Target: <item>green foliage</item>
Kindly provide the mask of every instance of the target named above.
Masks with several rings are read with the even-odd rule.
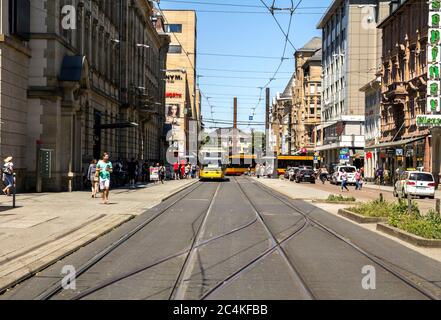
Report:
[[[394,208],[394,204],[386,201],[374,200],[362,204],[356,207],[350,208],[348,210],[361,215],[369,217],[388,217],[393,210]]]
[[[327,199],[328,202],[354,202],[357,200],[353,197],[344,197],[341,195],[329,195]]]
[[[408,211],[408,204],[407,200],[400,199],[397,203],[376,200],[365,203],[353,208],[349,208],[348,210],[368,217],[388,217],[388,223],[392,226],[413,234],[429,239],[441,239],[441,216],[432,209],[425,216],[421,215],[420,211],[416,202],[412,200],[410,215]]]
[[[411,214],[408,214],[406,201],[403,200],[396,204],[394,212],[389,217],[389,223],[390,225],[410,233],[429,239],[441,239],[441,216],[432,209],[428,211],[427,215],[422,216],[416,204],[412,202],[412,209]]]

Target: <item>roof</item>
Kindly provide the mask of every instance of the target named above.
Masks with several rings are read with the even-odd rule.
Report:
[[[322,41],[321,37],[314,37],[308,41],[303,47],[296,51],[314,51],[321,48],[322,46]]]
[[[317,51],[316,51],[314,55],[309,59],[308,60],[307,62],[314,61],[321,61],[322,59],[322,50],[321,48]]]
[[[291,98],[292,96],[292,87],[294,86],[295,82],[295,74],[293,74],[286,87],[281,95],[281,98]]]
[[[396,17],[398,13],[403,11],[405,6],[406,5],[410,4],[415,1],[404,0],[400,3],[396,5],[398,5],[394,11],[392,12],[382,21],[380,23],[377,27],[377,28],[381,29],[387,24],[395,17]]]

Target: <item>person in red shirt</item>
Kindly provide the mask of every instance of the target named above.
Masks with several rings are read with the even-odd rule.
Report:
[[[179,179],[179,163],[177,162],[175,162],[173,166],[174,174],[174,179],[177,180]]]
[[[181,170],[181,178],[184,179],[185,177],[185,164],[181,164],[180,168]]]

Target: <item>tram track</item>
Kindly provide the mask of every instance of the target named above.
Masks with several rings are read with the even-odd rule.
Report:
[[[388,272],[401,281],[405,283],[410,287],[414,289],[427,298],[431,300],[441,300],[441,288],[435,285],[430,289],[421,286],[421,282],[430,282],[415,275],[405,275],[397,268],[391,264],[358,246],[339,233],[323,224],[316,219],[312,218],[309,214],[305,212],[270,189],[260,183],[254,181],[250,183],[254,183],[261,190],[283,203],[287,206],[298,212],[308,220],[312,226],[315,226],[324,231],[328,234],[349,246],[375,264],[379,266],[384,270]],[[248,182],[253,180],[247,178]]]
[[[206,240],[202,240],[207,220],[222,184],[219,184],[210,200],[207,208],[202,211],[194,221],[202,220],[194,229],[192,240],[188,247],[178,252],[110,278],[81,292],[71,299],[77,300],[85,298],[111,285],[174,259],[182,257],[184,261],[178,272],[172,286],[165,289],[165,291],[170,291],[167,298],[181,300],[186,297],[186,291],[191,280],[195,276],[193,266],[197,250],[231,235],[236,234],[258,223],[264,228],[268,238],[264,241],[270,241],[270,247],[232,271],[225,277],[198,297],[202,300],[207,299],[229,287],[234,281],[254,268],[259,263],[272,254],[278,252],[289,269],[295,284],[299,288],[304,299],[321,299],[313,291],[283,247],[294,238],[310,227],[315,227],[348,245],[377,265],[420,293],[429,299],[440,299],[437,295],[419,284],[418,280],[405,275],[399,269],[392,266],[385,261],[362,249],[340,234],[329,228],[313,218],[307,213],[265,186],[246,178],[246,180],[259,188],[271,197],[293,210],[292,214],[298,213],[301,219],[282,232],[284,232],[301,223],[301,225],[281,239],[277,239],[281,232],[275,233],[265,220],[264,213],[260,211],[254,200],[247,194],[240,182],[234,178],[242,197],[254,213],[254,218],[239,226],[224,233],[217,235]],[[179,197],[153,216],[127,233],[117,241],[101,251],[80,267],[77,273],[77,278],[97,264],[106,256],[128,240],[167,211],[194,192],[203,184],[199,184]],[[55,284],[37,297],[37,299],[49,299],[57,295],[62,289],[61,282]]]
[[[105,257],[142,230],[160,217],[170,209],[185,198],[203,185],[202,183],[198,183],[195,187],[191,187],[189,191],[184,193],[164,208],[154,215],[131,230],[124,235],[115,242],[111,244],[107,247],[98,253],[79,268],[76,271],[76,276],[77,278],[83,274],[88,270],[97,264]],[[63,289],[61,280],[53,285],[45,291],[36,297],[35,300],[47,300],[53,297]]]

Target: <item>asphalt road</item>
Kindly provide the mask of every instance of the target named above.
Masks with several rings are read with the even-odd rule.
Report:
[[[61,290],[51,299],[236,299],[240,300],[273,299],[428,299],[427,293],[441,297],[441,274],[441,264],[400,245],[395,242],[345,221],[303,201],[291,200],[263,188],[259,183],[247,178],[234,178],[225,182],[203,182],[182,192],[47,269],[3,295],[0,299],[34,299],[62,280],[61,270],[67,265],[71,265],[77,270],[94,256],[115,242],[141,223],[150,221],[147,225],[114,249],[76,278],[76,289]],[[364,288],[362,284],[366,276],[362,270],[367,267],[371,272],[370,285],[374,284],[375,289]],[[350,245],[356,245],[379,260],[374,260]],[[323,228],[320,224],[332,230],[334,234]]]

